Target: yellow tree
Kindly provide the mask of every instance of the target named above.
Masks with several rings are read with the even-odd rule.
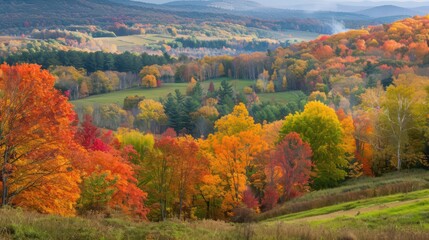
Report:
[[[266,92],[270,93],[274,93],[275,91],[275,86],[273,81],[269,81],[266,88]]]
[[[222,185],[222,180],[219,175],[216,174],[213,165],[215,158],[212,151],[211,141],[202,139],[198,139],[199,151],[199,158],[207,159],[208,163],[205,166],[205,170],[201,180],[201,182],[198,186],[199,193],[206,205],[206,218],[221,218],[223,217],[219,210],[220,208],[220,204],[225,195],[225,189]]]
[[[286,90],[288,85],[287,80],[287,78],[285,74],[282,79],[282,89],[285,90]]]
[[[193,77],[192,77],[190,82],[188,84],[186,91],[187,95],[191,95],[193,91],[195,86],[196,86],[197,82],[195,78]]]
[[[261,136],[262,129],[260,124],[255,124],[253,119],[249,114],[244,104],[241,103],[235,107],[232,113],[220,119],[214,124],[217,131],[214,135],[210,135],[208,140],[211,145],[213,156],[211,163],[215,172],[220,178],[225,189],[225,194],[223,204],[223,208],[225,212],[229,212],[233,208],[239,204],[242,199],[242,193],[246,190],[246,186],[251,184],[253,172],[255,165],[255,157],[260,153],[267,149],[267,145]]]
[[[362,173],[362,164],[355,161],[355,154],[357,150],[356,146],[355,131],[355,127],[354,122],[352,116],[345,113],[343,109],[339,109],[336,113],[341,125],[343,140],[342,139],[343,148],[345,152],[346,159],[348,160],[349,164],[350,171],[349,172],[349,176],[354,177],[359,177]]]
[[[142,78],[142,86],[143,86],[147,88],[156,88],[157,86],[157,80],[155,76],[150,74],[151,75],[146,75],[146,76]]]
[[[143,120],[146,124],[146,130],[152,131],[155,132],[159,132],[160,128],[161,125],[167,121],[167,116],[165,113],[163,105],[161,103],[151,99],[145,99],[138,104],[140,112],[137,117],[138,119]]]
[[[221,62],[218,67],[217,73],[218,77],[226,76],[225,75],[225,69],[223,64]]]
[[[398,170],[401,170],[404,160],[412,163],[421,158],[422,157],[417,156],[423,152],[419,148],[415,149],[416,145],[409,145],[417,138],[413,138],[412,133],[417,132],[422,131],[424,125],[426,120],[427,113],[424,112],[425,104],[424,99],[420,99],[416,97],[416,89],[408,86],[400,85],[396,86],[390,85],[387,90],[385,97],[382,102],[382,114],[380,117],[380,122],[385,136],[389,136],[390,147],[395,151],[395,160],[392,161]],[[419,134],[418,133],[414,133],[414,136]]]
[[[150,65],[152,66],[147,66],[142,69],[139,74],[140,77],[143,78],[148,75],[152,75],[157,79],[159,79],[161,76],[161,74],[159,70],[157,65]]]

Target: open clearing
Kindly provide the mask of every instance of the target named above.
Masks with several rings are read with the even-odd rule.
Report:
[[[119,51],[130,51],[134,49],[136,47],[146,46],[152,44],[158,44],[159,41],[164,41],[167,43],[172,41],[175,39],[171,36],[162,34],[145,34],[143,35],[133,35],[127,36],[113,37],[97,38],[97,39],[102,41],[105,43],[109,44],[113,44],[117,46]]]
[[[413,207],[424,205],[424,209],[429,213],[429,190],[422,190],[409,193],[404,193],[374,198],[370,198],[362,200],[344,203],[326,207],[314,209],[310,210],[281,216],[267,221],[272,221],[301,222],[312,222],[324,220],[330,220],[341,217],[354,217],[361,218],[367,216],[368,213],[373,214],[379,212],[383,212],[387,215],[392,212],[393,213],[407,205],[410,209]]]
[[[135,88],[124,90],[103,94],[96,95],[73,101],[71,102],[76,106],[109,104],[113,103],[122,106],[124,99],[128,96],[133,96],[137,95],[146,97],[148,99],[158,100],[165,97],[170,93],[174,93],[176,89],[180,90],[184,94],[186,93],[187,83],[165,83],[159,88],[147,89],[139,88]],[[283,103],[286,103],[290,101],[295,101],[299,98],[300,91],[288,91],[290,92],[268,93],[257,94],[259,95],[261,101],[275,101]],[[229,80],[236,92],[242,92],[243,88],[254,84],[254,81],[250,80],[241,80],[235,79],[233,80]],[[211,81],[214,83],[216,89],[220,88],[220,84],[224,77],[219,79],[209,80],[202,82],[202,87],[206,92]]]
[[[326,220],[330,220],[341,217],[357,217],[361,215],[364,216],[368,213],[372,214],[377,213],[381,214],[380,212],[384,210],[392,211],[397,209],[406,206],[411,208],[417,205],[423,204],[427,205],[427,210],[429,210],[429,196],[426,198],[416,199],[405,201],[400,201],[402,202],[397,201],[374,205],[366,207],[358,207],[354,209],[348,210],[342,210],[334,212],[327,214],[301,218],[299,219],[293,220],[293,222],[310,222]]]
[[[117,46],[119,51],[132,51],[137,48],[144,46],[155,45],[159,45],[159,42],[169,43],[175,40],[175,38],[187,38],[191,36],[187,35],[179,35],[175,37],[167,34],[145,34],[141,35],[136,35],[113,37],[95,38],[100,40],[106,44],[113,44]],[[252,41],[253,39],[257,39],[270,42],[274,42],[281,41],[281,42],[288,41],[295,42],[308,41],[316,39],[320,34],[316,33],[301,31],[292,30],[288,30],[280,32],[275,31],[263,30],[258,29],[258,31],[262,33],[263,37],[259,37],[251,35],[239,35],[228,37],[220,37],[196,36],[197,39],[202,40],[227,40],[232,39]]]

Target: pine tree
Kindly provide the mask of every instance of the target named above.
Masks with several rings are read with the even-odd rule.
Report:
[[[227,99],[228,98],[233,101],[234,101],[234,93],[232,87],[232,85],[226,80],[224,80],[221,82],[221,86],[219,90],[219,105],[223,105],[227,103],[228,102]]]
[[[180,122],[181,122],[179,113],[178,108],[177,102],[175,98],[172,94],[170,94],[167,96],[167,100],[164,102],[164,106],[165,112],[168,117],[168,126],[174,129],[175,129],[176,132],[178,128],[179,129]]]
[[[192,91],[192,98],[196,100],[201,101],[203,97],[203,88],[202,90],[201,83],[199,82],[197,82]]]
[[[187,130],[188,133],[192,133],[194,129],[194,122],[192,119],[192,113],[197,111],[200,106],[199,102],[196,100],[192,98],[186,98],[185,103],[184,101],[183,109],[184,111],[182,112],[181,121],[183,125],[183,128]]]

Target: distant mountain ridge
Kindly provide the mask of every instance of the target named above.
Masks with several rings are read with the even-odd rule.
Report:
[[[175,1],[164,4],[145,3],[144,0],[0,0],[0,33],[4,35],[27,33],[35,28],[59,28],[71,25],[95,25],[106,28],[118,21],[130,25],[134,23],[145,24],[170,24],[185,25],[189,23],[196,24],[208,22],[224,22],[243,25],[254,28],[275,30],[288,29],[328,34],[332,32],[331,22],[339,22],[347,28],[359,28],[363,26],[386,23],[408,16],[429,14],[429,7],[403,8],[391,5],[386,5],[357,11],[357,8],[347,8],[354,11],[340,11],[340,9],[329,11],[308,11],[267,7],[251,0],[185,0]]]
[[[225,10],[236,11],[247,11],[262,7],[264,6],[256,2],[248,0],[182,0],[180,1],[175,1],[169,2],[162,5],[169,6],[181,6],[179,7],[187,6],[191,6],[208,7],[221,9]]]
[[[357,13],[368,16],[374,18],[379,18],[393,16],[412,16],[419,15],[422,13],[421,12],[406,8],[393,5],[383,5],[381,6],[373,7],[371,8],[359,11]]]

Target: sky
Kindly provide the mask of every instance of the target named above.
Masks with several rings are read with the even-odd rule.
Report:
[[[258,2],[264,5],[270,5],[274,6],[279,5],[296,5],[297,3],[304,2],[316,4],[325,3],[332,3],[336,2],[339,3],[362,3],[369,2],[385,4],[395,4],[395,2],[400,3],[409,2],[424,3],[428,1],[426,0],[416,0],[412,1],[408,0],[395,0],[397,1],[381,0],[362,1],[356,0],[306,0],[302,1],[290,0],[254,0],[252,1]],[[175,0],[136,0],[139,1],[153,3],[159,3],[159,4],[173,1]]]
[[[298,0],[252,0],[252,1],[258,2],[265,6],[280,8],[293,8],[297,6],[301,7],[310,6],[314,9],[327,10],[335,10],[336,4],[350,5],[363,6],[392,5],[406,7],[429,6],[429,0],[396,0],[392,1],[386,0]],[[133,0],[138,1],[160,4],[173,1],[175,0]]]

